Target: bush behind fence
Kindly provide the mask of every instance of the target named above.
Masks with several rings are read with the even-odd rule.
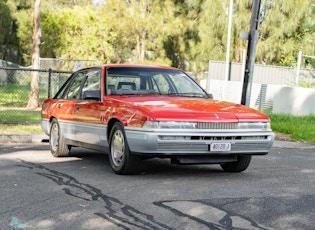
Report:
[[[26,108],[30,95],[30,85],[32,72],[39,72],[39,95],[40,103],[42,103],[45,98],[55,95],[56,93],[72,72],[70,71],[63,71],[48,69],[38,69],[20,68],[0,67],[0,123],[4,124],[17,123],[36,123],[40,122],[40,107],[36,110],[27,110]]]

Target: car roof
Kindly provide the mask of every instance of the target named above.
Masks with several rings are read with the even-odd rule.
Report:
[[[106,64],[94,66],[87,67],[83,67],[83,68],[77,70],[91,69],[89,68],[96,68],[96,67],[104,69],[115,67],[128,67],[145,68],[149,68],[166,69],[179,70],[179,69],[174,67],[168,66],[158,65],[140,64],[129,64],[126,63],[122,64]]]
[[[167,66],[157,65],[141,64],[129,64],[125,63],[123,64],[105,64],[101,66],[105,68],[116,67],[133,67],[150,68],[163,68],[174,69],[178,69],[173,67]]]

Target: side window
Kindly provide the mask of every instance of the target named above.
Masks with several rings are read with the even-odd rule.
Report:
[[[85,77],[85,73],[87,72],[78,72],[76,76],[74,76],[74,78],[65,96],[63,97],[66,99],[78,99],[78,96],[80,91],[80,87]]]
[[[85,72],[77,72],[79,73],[74,73],[66,82],[59,91],[54,98],[57,99],[77,99],[78,91],[79,93],[81,83],[85,76]]]
[[[64,99],[69,89],[69,85],[71,85],[71,84],[73,80],[73,79],[72,75],[71,75],[64,84],[61,88],[57,93],[54,98],[55,99]]]
[[[101,70],[99,69],[92,69],[87,73],[85,81],[82,88],[81,94],[79,99],[84,100],[89,100],[91,99],[96,100],[100,100],[101,96]]]

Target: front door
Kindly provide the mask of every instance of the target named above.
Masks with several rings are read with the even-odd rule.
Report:
[[[80,92],[79,99],[75,106],[74,110],[74,114],[75,130],[76,140],[90,144],[103,145],[102,140],[100,137],[106,135],[104,123],[102,125],[104,111],[104,107],[102,102],[101,79],[101,68],[93,68],[88,70]]]

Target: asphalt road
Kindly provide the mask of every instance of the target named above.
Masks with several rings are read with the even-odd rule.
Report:
[[[219,229],[314,229],[315,223],[315,146],[283,142],[277,142],[268,155],[254,157],[248,170],[242,173],[224,173],[218,165],[188,166],[175,166],[170,164],[168,160],[152,159],[144,162],[141,175],[119,176],[111,172],[107,156],[101,153],[75,148],[71,157],[63,158],[52,158],[47,144],[0,145],[0,229],[146,229]]]

